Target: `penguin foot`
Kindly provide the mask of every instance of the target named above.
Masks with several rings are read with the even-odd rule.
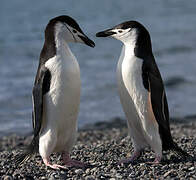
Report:
[[[88,167],[88,165],[84,163],[77,160],[72,160],[69,154],[70,153],[64,152],[63,151],[62,156],[64,164],[68,167],[74,167],[83,168]]]
[[[45,165],[51,168],[56,170],[63,169],[68,169],[66,167],[61,165],[55,164],[51,164],[49,160],[47,159],[43,159]]]
[[[141,151],[135,151],[131,157],[129,158],[124,159],[120,161],[117,163],[118,165],[123,164],[128,164],[132,163],[137,159],[138,159],[141,153]]]

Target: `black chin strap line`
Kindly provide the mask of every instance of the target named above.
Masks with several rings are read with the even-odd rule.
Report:
[[[76,42],[77,42],[75,37],[74,36],[72,32],[68,27],[65,22],[65,25],[69,31],[72,35],[75,41]]]

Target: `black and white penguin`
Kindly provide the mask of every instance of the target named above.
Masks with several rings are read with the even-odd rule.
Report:
[[[77,60],[69,48],[68,43],[83,43],[94,48],[95,44],[83,32],[75,20],[68,16],[63,15],[50,20],[45,30],[45,40],[43,48],[40,55],[40,59],[33,89],[33,93],[32,97],[33,101],[33,123],[34,137],[31,143],[25,152],[16,158],[17,163],[21,163],[31,157],[32,154],[39,151],[45,165],[54,169],[63,168],[65,167],[63,166],[51,163],[49,158],[52,152],[58,152],[62,153],[63,162],[67,166],[76,166],[83,167],[84,163],[71,159],[69,154],[75,142],[77,130],[77,119],[79,110],[80,98],[80,89],[81,85],[80,76],[80,69]]]
[[[153,55],[150,36],[148,32],[144,26],[138,22],[134,21],[129,21],[120,24],[110,29],[100,32],[95,35],[98,37],[107,37],[109,36],[121,41],[124,44],[122,50],[118,63],[117,70],[117,80],[120,99],[124,111],[127,118],[129,131],[134,147],[134,152],[131,157],[119,162],[122,163],[127,163],[132,162],[140,156],[141,152],[146,146],[150,146],[156,155],[154,163],[160,163],[162,156],[162,150],[173,150],[185,156],[189,155],[181,149],[177,145],[173,140],[171,135],[169,121],[169,114],[167,100],[161,75],[157,66]]]

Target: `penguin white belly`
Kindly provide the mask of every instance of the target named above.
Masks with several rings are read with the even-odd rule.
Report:
[[[46,156],[50,155],[53,152],[57,152],[65,150],[69,152],[73,145],[76,137],[77,127],[77,119],[79,110],[80,98],[80,73],[79,66],[75,58],[66,60],[58,59],[58,57],[54,57],[46,62],[45,66],[48,68],[51,74],[51,78],[50,89],[48,93],[44,97],[44,102],[43,121],[44,121],[42,129],[40,136],[39,149],[41,155]]]
[[[135,56],[130,54],[126,54],[124,46],[119,61],[117,70],[119,91],[121,102],[128,121],[128,125],[131,137],[132,137],[135,149],[138,150],[143,148],[148,145],[152,146],[152,141],[157,135],[158,130],[158,126],[157,122],[152,119],[152,113],[149,107],[149,96],[149,92],[145,89],[143,85],[142,74],[142,66],[143,60],[138,58]]]

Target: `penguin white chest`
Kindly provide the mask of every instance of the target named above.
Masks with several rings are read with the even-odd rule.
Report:
[[[43,123],[42,132],[40,138],[40,144],[45,144],[40,146],[47,146],[42,149],[54,149],[54,151],[59,151],[66,147],[68,151],[72,147],[76,135],[77,127],[77,118],[79,110],[80,98],[80,73],[79,66],[76,59],[73,57],[70,59],[62,59],[62,57],[56,57],[56,56],[47,61],[45,65],[49,70],[51,74],[50,90],[44,97],[43,119]]]
[[[142,128],[146,123],[145,118],[147,111],[148,98],[149,98],[148,94],[149,94],[147,90],[143,87],[142,70],[143,60],[138,58],[134,55],[133,51],[130,51],[131,47],[127,48],[124,45],[122,51],[118,64],[117,71],[118,87],[121,103],[123,107],[123,109],[127,117],[129,127],[131,132],[131,137],[136,136],[136,134],[143,132],[143,128]]]
[[[148,97],[148,93],[146,89],[145,89],[143,85],[142,74],[142,68],[143,60],[138,58],[133,54],[130,53],[130,51],[127,52],[125,47],[123,47],[121,55],[118,63],[117,72],[118,86],[121,102],[123,106],[123,108],[127,116],[132,116],[137,113],[135,111],[142,108],[143,103],[146,103],[146,98]]]
[[[125,86],[131,97],[134,102],[135,106],[139,108],[139,107],[144,103],[142,102],[147,100],[143,98],[146,96],[147,98],[148,92],[145,88],[144,88],[142,76],[142,68],[143,60],[138,58],[135,56],[134,56],[130,58],[131,59],[126,58],[123,60],[122,65],[122,78]]]
[[[67,121],[69,121],[65,119],[68,119],[75,115],[77,116],[79,106],[80,96],[80,75],[79,66],[76,60],[74,59],[62,60],[57,57],[48,61],[45,66],[50,70],[51,76],[50,90],[46,96],[48,96],[48,98],[50,106],[54,106],[53,112],[57,112],[58,113],[56,117],[56,119],[60,119],[62,118]]]

